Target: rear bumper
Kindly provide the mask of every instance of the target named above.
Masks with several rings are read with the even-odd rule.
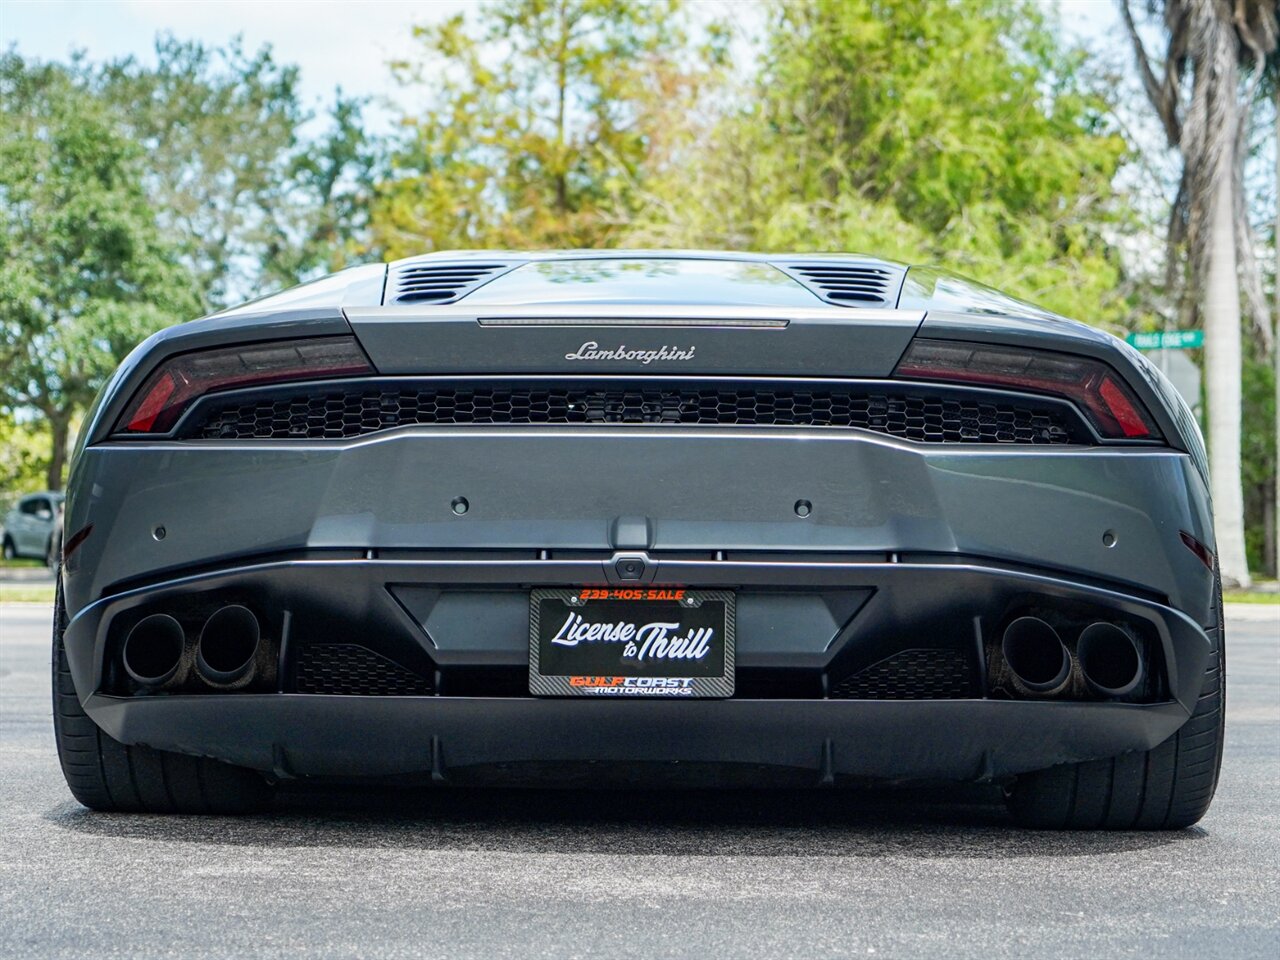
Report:
[[[162,580],[190,567],[243,562],[245,557],[289,551],[498,550],[552,553],[645,549],[657,552],[879,553],[978,556],[1024,566],[1055,569],[1157,595],[1203,624],[1209,622],[1213,577],[1177,537],[1180,529],[1212,545],[1208,495],[1187,455],[1163,448],[1053,447],[909,443],[852,429],[603,427],[415,427],[348,441],[208,441],[109,443],[86,448],[76,463],[66,527],[69,535],[93,527],[67,564],[65,587],[71,613],[126,584]],[[451,509],[460,497],[470,504],[464,515]],[[794,509],[801,500],[812,506],[803,518]]]
[[[508,562],[338,559],[284,560],[188,576],[98,601],[73,618],[65,636],[70,668],[88,714],[119,741],[214,758],[287,777],[421,777],[455,780],[515,765],[663,765],[668,774],[699,765],[781,771],[818,783],[840,778],[980,780],[1153,747],[1177,730],[1191,713],[1210,651],[1208,636],[1190,618],[1158,602],[1045,574],[974,562],[757,563],[668,561],[648,557],[654,581],[736,588],[742,597],[767,587],[865,591],[869,598],[836,637],[807,652],[783,642],[767,620],[755,628],[741,619],[738,670],[811,667],[817,673],[833,673],[837,665],[878,659],[884,644],[931,646],[959,628],[979,670],[1010,604],[1031,596],[1038,603],[1085,606],[1097,616],[1135,623],[1150,637],[1167,678],[1167,700],[1151,703],[1020,701],[983,698],[909,701],[814,699],[645,700],[537,699],[526,696],[335,696],[287,692],[288,658],[327,624],[355,623],[375,643],[405,663],[413,652],[445,673],[458,661],[527,670],[527,630],[466,651],[437,645],[393,592],[502,586],[521,594],[533,586],[607,581],[610,560]],[[281,603],[299,612],[281,614],[280,689],[276,692],[114,696],[101,691],[114,631],[143,612],[228,591],[259,606]],[[476,632],[501,634],[500,620],[480,621]]]
[[[975,701],[618,701],[403,697],[335,697],[277,694],[219,698],[190,696],[133,701],[94,695],[85,706],[95,721],[117,740],[218,759],[286,777],[427,777],[442,782],[509,765],[713,765],[790,770],[819,784],[836,778],[988,780],[1069,762],[1152,748],[1177,730],[1188,716],[1181,704],[1136,705]]]
[[[287,776],[435,776],[530,764],[701,765],[798,771],[803,777],[988,778],[1155,746],[1185,722],[1195,704],[1210,648],[1212,576],[1178,538],[1180,529],[1209,540],[1208,498],[1186,455],[1165,449],[987,447],[914,444],[847,429],[603,428],[408,428],[353,441],[108,443],[86,448],[77,464],[67,530],[93,529],[63,571],[70,622],[65,642],[75,686],[91,718],[123,742],[203,755]],[[737,691],[732,699],[691,702],[543,700],[528,697],[528,590],[612,582],[619,554],[645,557],[645,584],[738,590]],[[1082,696],[1004,701],[984,672],[1008,618],[1046,606],[1064,617],[1123,621],[1140,634],[1162,683],[1139,702],[1107,702]],[[125,629],[151,611],[182,617],[219,603],[246,604],[257,612],[279,658],[254,692],[130,694],[128,686],[104,682]],[[433,696],[300,694],[291,660],[307,646],[362,645],[408,669]],[[840,685],[881,660],[917,647],[963,653],[975,693],[951,690],[945,699],[855,699]]]

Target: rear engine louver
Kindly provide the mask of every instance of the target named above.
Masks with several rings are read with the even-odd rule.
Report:
[[[788,273],[828,303],[845,306],[893,307],[903,278],[903,270],[886,265],[812,261],[778,264]]]
[[[442,304],[455,302],[479,286],[515,267],[517,263],[490,261],[482,262],[426,263],[419,261],[393,265],[388,278],[386,303],[411,303],[422,302]]]

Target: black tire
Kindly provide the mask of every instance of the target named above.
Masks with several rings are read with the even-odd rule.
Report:
[[[55,594],[52,669],[54,733],[62,771],[74,798],[91,809],[107,812],[242,814],[264,809],[270,802],[272,790],[258,773],[209,759],[119,743],[103,731],[84,713],[72,682],[63,645],[63,634],[67,621],[59,574]]]
[[[3,546],[2,550],[4,560],[9,561],[13,560],[17,558],[16,546],[10,537],[6,535],[3,540]]]
[[[1060,766],[1018,777],[1007,798],[1014,820],[1022,826],[1055,829],[1167,830],[1187,828],[1200,820],[1208,810],[1218,782],[1223,751],[1225,711],[1225,627],[1220,576],[1215,569],[1215,600],[1218,627],[1207,631],[1213,647],[1195,711],[1180,730],[1150,751]]]
[[[48,542],[44,558],[45,565],[51,569],[57,570],[60,558],[61,547],[60,538],[51,535]]]

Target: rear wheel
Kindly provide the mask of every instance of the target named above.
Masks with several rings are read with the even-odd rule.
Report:
[[[6,535],[3,540],[3,556],[4,560],[8,561],[16,559],[17,555],[15,544],[11,538]]]
[[[81,804],[99,811],[162,813],[246,813],[262,809],[270,802],[271,790],[258,773],[209,759],[124,744],[106,734],[84,713],[72,682],[63,644],[66,619],[59,574],[55,599],[52,667],[54,731],[60,763],[71,793]]]
[[[1007,799],[1012,815],[1021,826],[1057,829],[1181,829],[1195,824],[1207,811],[1217,786],[1223,749],[1225,708],[1225,636],[1220,577],[1215,576],[1216,628],[1207,631],[1213,646],[1196,707],[1188,721],[1174,735],[1148,752],[1123,754],[1113,758],[1063,765],[1018,777]]]

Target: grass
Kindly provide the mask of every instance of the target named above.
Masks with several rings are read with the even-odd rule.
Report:
[[[52,604],[54,597],[54,586],[50,584],[40,584],[0,583],[0,603],[41,603]]]
[[[1251,592],[1229,591],[1224,594],[1224,602],[1231,603],[1263,604],[1280,605],[1280,593],[1274,592]]]
[[[6,560],[0,557],[0,569],[32,568],[45,567],[44,561],[40,560],[28,558],[17,558],[10,560]]]

